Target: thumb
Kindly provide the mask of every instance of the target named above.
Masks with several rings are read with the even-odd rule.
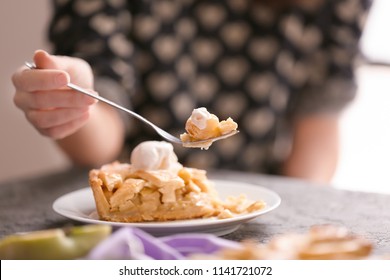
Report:
[[[47,52],[43,50],[37,50],[34,55],[33,59],[38,69],[52,69],[61,70],[67,75],[68,83],[72,78],[72,82],[84,87],[91,88],[93,87],[93,74],[90,65],[84,60],[78,58],[66,56],[56,55],[52,55]]]
[[[51,55],[45,51],[43,50],[37,50],[34,55],[33,59],[37,68],[42,69],[60,69],[60,65],[56,61],[56,57]]]
[[[69,74],[65,71],[64,63],[61,63],[61,58],[57,56],[51,55],[45,51],[43,50],[37,50],[34,55],[33,58],[35,64],[38,69],[51,69],[62,70],[64,76],[61,81],[66,81],[67,84],[70,80]]]

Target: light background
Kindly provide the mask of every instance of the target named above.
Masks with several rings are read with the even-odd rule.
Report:
[[[59,153],[54,144],[49,140],[39,135],[27,122],[22,112],[15,107],[13,103],[13,97],[14,89],[11,82],[11,75],[16,69],[22,65],[25,60],[29,60],[36,49],[43,48],[47,50],[48,46],[45,42],[46,26],[50,11],[50,0],[37,0],[33,1],[13,0],[1,0],[0,3],[0,182],[17,178],[22,178],[61,169],[67,165],[67,161],[63,155]]]
[[[50,1],[46,0],[25,1],[19,0],[0,0],[0,162],[0,182],[26,178],[60,170],[70,165],[67,160],[50,140],[39,135],[27,122],[21,112],[15,108],[12,100],[14,91],[11,81],[11,75],[25,60],[29,60],[36,49],[50,49],[45,38],[46,26],[50,13]],[[342,150],[339,167],[332,183],[335,187],[362,191],[390,193],[390,174],[389,170],[390,150],[390,68],[385,66],[365,66],[358,69],[358,76],[359,90],[358,97],[344,113],[342,121]],[[390,63],[390,36],[387,36],[387,29],[390,25],[390,1],[382,0],[376,0],[369,18],[362,42],[362,49],[372,60]]]

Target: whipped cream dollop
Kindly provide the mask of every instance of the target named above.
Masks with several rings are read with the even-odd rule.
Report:
[[[133,167],[138,170],[166,170],[171,171],[177,173],[183,166],[178,162],[178,158],[174,152],[172,144],[164,141],[145,141],[136,146],[132,152],[130,157],[130,161]]]
[[[205,107],[199,107],[201,108],[194,109],[189,119],[194,125],[200,129],[205,129],[207,126],[207,121],[212,118],[212,114],[209,113]]]

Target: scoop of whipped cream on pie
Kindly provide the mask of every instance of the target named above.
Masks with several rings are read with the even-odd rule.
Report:
[[[191,115],[186,122],[185,128],[186,132],[180,135],[180,137],[183,142],[183,146],[188,147],[200,148],[207,149],[212,145],[212,141],[207,141],[200,144],[195,144],[191,142],[206,140],[213,138],[218,137],[231,132],[238,129],[238,124],[229,117],[228,119],[221,121],[219,119],[216,115],[210,113],[205,107],[201,107],[193,110]]]
[[[208,180],[205,170],[183,167],[179,162],[171,144],[163,141],[149,141],[139,144],[133,151],[130,158],[130,164],[115,162],[105,165],[98,169],[91,170],[89,174],[89,182],[92,189],[97,210],[100,219],[109,221],[122,222],[137,222],[179,220],[214,217],[222,219],[259,210],[265,207],[265,203],[261,201],[250,201],[243,195],[236,197],[229,197],[225,201],[219,198],[212,182]]]
[[[168,170],[177,173],[183,166],[178,162],[178,158],[174,152],[173,147],[170,143],[162,141],[147,141],[138,145],[132,152],[130,157],[130,161],[135,170]]]

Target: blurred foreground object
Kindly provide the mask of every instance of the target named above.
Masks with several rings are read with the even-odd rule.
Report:
[[[294,233],[277,236],[272,239],[266,244],[259,244],[249,241],[243,242],[242,246],[238,249],[223,249],[210,256],[198,255],[193,258],[233,259],[250,260],[261,259],[286,259],[309,260],[328,260],[365,259],[371,254],[373,246],[369,241],[359,236],[352,234],[347,228],[330,225],[318,225],[312,227],[307,233],[299,234]]]
[[[252,241],[235,242],[208,234],[180,234],[157,238],[135,228],[128,227],[120,229],[93,249],[86,258],[91,259],[150,259],[161,260],[184,259],[194,259],[257,260],[312,260],[316,259],[327,260],[385,259],[389,256],[372,256],[373,244],[360,236],[352,234],[347,228],[333,225],[318,225],[312,227],[308,232],[300,234],[288,233],[276,236],[267,243],[263,244]]]
[[[75,259],[83,257],[94,247],[101,241],[111,234],[111,227],[106,225],[87,225],[61,229],[54,229],[32,232],[20,233],[8,236],[0,240],[0,259]]]
[[[0,240],[0,259],[92,259],[97,260],[118,259],[122,260],[127,259],[142,260],[146,259],[163,260],[200,260],[292,260],[348,260],[389,259],[389,255],[372,255],[373,244],[366,239],[350,232],[347,228],[333,225],[318,225],[311,227],[306,233],[287,233],[274,237],[267,243],[262,244],[251,240],[237,242],[218,237],[211,234],[196,233],[179,234],[162,237],[155,237],[137,228],[131,227],[122,227],[111,234],[111,227],[104,225],[90,225],[70,228],[69,230],[56,229],[11,235]]]

